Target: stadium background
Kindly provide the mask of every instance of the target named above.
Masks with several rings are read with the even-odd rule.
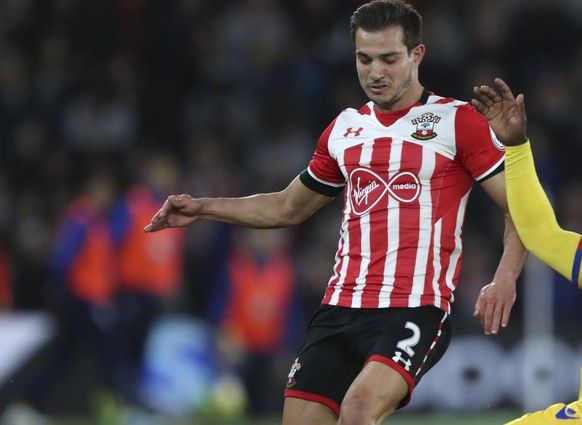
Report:
[[[2,267],[2,378],[0,408],[12,414],[24,399],[22,389],[34,381],[44,350],[51,340],[49,258],[58,220],[88,169],[108,169],[122,192],[135,179],[142,157],[169,154],[178,163],[180,190],[197,196],[233,196],[280,189],[306,166],[320,133],[342,108],[364,103],[354,68],[348,16],[361,2],[331,0],[5,0],[0,2],[0,250],[8,261]],[[582,157],[582,3],[579,0],[416,0],[414,3],[425,18],[424,40],[428,50],[419,77],[430,91],[469,100],[473,84],[488,83],[500,75],[518,92],[526,93],[530,132],[539,174],[554,203],[562,226],[582,233],[582,176],[578,159]],[[575,398],[582,364],[582,295],[533,259],[521,280],[510,326],[497,337],[483,337],[477,320],[472,317],[474,301],[481,286],[489,282],[501,244],[503,218],[476,187],[469,208],[465,231],[465,257],[454,306],[455,340],[447,356],[419,387],[409,411],[398,414],[412,423],[413,415],[429,414],[431,423],[504,421],[514,416],[502,416],[508,408],[512,414]],[[321,297],[331,266],[339,221],[337,202],[293,231],[291,250],[297,259],[299,279],[296,289],[301,306],[293,319],[299,329]],[[220,225],[198,225],[187,230],[186,276],[179,303],[170,312],[204,328],[209,292],[231,231]],[[88,418],[95,412],[80,399],[99,377],[89,351],[47,395],[48,417]],[[271,399],[275,418],[280,408],[278,393],[265,387],[265,398]],[[276,354],[286,369],[290,366],[293,354],[287,347]]]

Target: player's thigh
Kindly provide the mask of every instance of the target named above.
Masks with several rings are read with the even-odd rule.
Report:
[[[409,389],[408,383],[401,375],[389,366],[383,363],[374,361],[370,361],[365,366],[349,388],[342,403],[340,412],[341,412],[340,424],[349,417],[352,420],[356,417],[368,424],[373,420],[377,423],[388,415],[394,412],[399,406],[402,400],[407,396]]]
[[[287,397],[284,402],[282,425],[333,425],[337,424],[337,416],[330,408],[321,403],[309,401],[297,398]]]

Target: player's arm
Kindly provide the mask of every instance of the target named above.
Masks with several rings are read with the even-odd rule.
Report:
[[[256,194],[251,196],[235,198],[194,198],[189,195],[171,195],[143,230],[147,232],[153,232],[168,228],[186,226],[198,220],[209,220],[220,221],[252,228],[275,228],[286,227],[298,224],[304,221],[320,208],[333,200],[333,196],[328,196],[315,192],[304,185],[298,176],[283,191],[268,193]]]
[[[492,283],[483,288],[477,301],[474,315],[480,317],[486,334],[496,334],[500,326],[507,327],[512,307],[516,297],[516,281],[522,269],[527,252],[519,237],[508,208],[506,193],[504,171],[489,178],[481,183],[484,190],[501,209],[504,215],[505,227],[503,242],[504,249],[493,279]]]
[[[474,92],[478,98],[472,100],[472,104],[487,118],[493,130],[502,143],[506,145],[506,173],[507,194],[510,211],[520,236],[527,248],[542,261],[575,283],[582,289],[582,279],[579,266],[582,258],[581,235],[563,230],[557,223],[553,209],[540,183],[536,173],[532,154],[526,134],[526,126],[527,120],[525,112],[524,97],[521,93],[516,99],[506,83],[498,77],[495,82],[499,92],[488,86],[475,87]]]
[[[507,166],[506,176],[509,207],[521,238],[526,247],[539,259],[576,284],[582,289],[582,277],[580,273],[580,265],[582,257],[581,235],[561,228],[558,223],[553,209],[541,185],[536,172],[530,144],[528,142],[515,146],[507,146],[506,162]]]

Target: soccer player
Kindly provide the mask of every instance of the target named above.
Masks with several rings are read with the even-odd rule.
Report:
[[[473,88],[476,97],[471,102],[487,119],[498,138],[506,147],[506,183],[509,208],[518,232],[527,249],[544,262],[577,285],[582,289],[582,277],[580,273],[580,264],[582,256],[582,235],[562,229],[557,222],[554,212],[536,174],[533,157],[526,131],[527,121],[523,94],[518,95],[516,99],[509,87],[502,79],[496,78],[495,83],[498,90],[486,85]],[[526,425],[561,424],[565,420],[582,420],[582,374],[579,400],[568,405],[555,404],[543,411],[527,414],[507,425]]]
[[[283,425],[376,424],[409,402],[413,389],[422,377],[443,356],[451,337],[449,316],[461,263],[463,221],[471,188],[476,180],[503,211],[506,222],[503,253],[491,283],[483,288],[476,302],[476,315],[480,317],[486,334],[494,334],[507,323],[515,298],[515,285],[526,255],[509,215],[506,202],[503,146],[497,142],[485,118],[468,103],[434,94],[419,82],[419,66],[426,50],[422,42],[422,17],[404,0],[377,0],[360,6],[351,17],[357,75],[369,102],[358,110],[349,108],[341,112],[321,134],[309,166],[282,191],[237,198],[194,198],[186,194],[170,196],[145,228],[147,232],[188,225],[199,220],[216,220],[258,229],[298,225],[343,192],[344,204],[336,262],[319,310],[315,311],[288,377],[283,414]]]

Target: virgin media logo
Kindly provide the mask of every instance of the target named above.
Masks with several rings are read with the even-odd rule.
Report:
[[[364,168],[357,168],[350,173],[349,180],[349,197],[353,213],[360,216],[366,214],[383,199],[386,192],[395,199],[401,202],[409,203],[415,201],[418,197],[420,193],[420,181],[415,175],[409,172],[401,172],[392,177],[387,184],[379,175],[368,169]]]
[[[417,176],[410,172],[402,172],[395,175],[388,183],[388,191],[393,197],[401,202],[408,203],[415,201],[419,196],[421,187],[420,182]]]

